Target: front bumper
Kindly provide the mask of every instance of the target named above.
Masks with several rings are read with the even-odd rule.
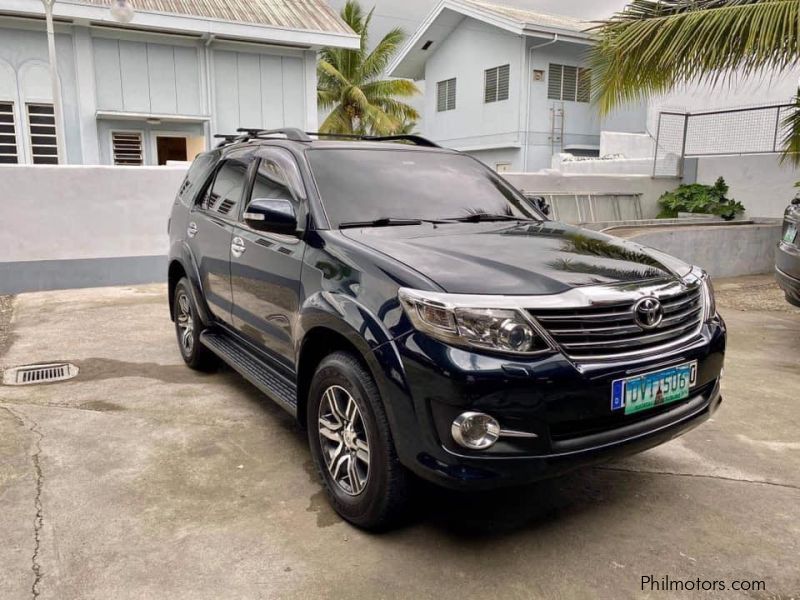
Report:
[[[576,468],[643,451],[685,433],[708,419],[721,404],[720,377],[723,365],[726,331],[721,318],[704,325],[699,339],[665,354],[636,362],[589,364],[576,364],[559,354],[526,362],[476,353],[443,344],[416,332],[396,341],[405,374],[403,388],[390,386],[395,397],[389,398],[395,443],[402,462],[421,477],[451,488],[483,489],[529,482],[558,475]],[[697,382],[689,399],[629,416],[611,410],[611,381],[623,377],[697,360]],[[467,409],[485,412],[497,418],[504,429],[535,433],[537,438],[503,438],[487,452],[471,452],[456,445],[448,432],[453,419]]]

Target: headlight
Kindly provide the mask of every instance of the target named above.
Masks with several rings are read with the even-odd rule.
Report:
[[[416,329],[442,341],[456,345],[469,346],[511,354],[531,355],[550,351],[551,347],[542,336],[535,322],[519,309],[480,308],[460,306],[454,301],[450,301],[447,294],[433,294],[404,288],[399,290],[398,295],[407,315]]]
[[[715,317],[717,313],[716,308],[714,288],[710,277],[707,273],[703,272],[701,278],[703,289],[704,311],[704,320],[707,321]]]

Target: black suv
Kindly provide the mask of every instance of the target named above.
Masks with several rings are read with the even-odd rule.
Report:
[[[696,427],[719,407],[726,327],[716,311],[711,284],[702,270],[640,245],[548,220],[529,200],[481,162],[418,137],[334,139],[286,128],[278,131],[248,130],[195,159],[180,189],[170,219],[169,299],[181,353],[188,366],[206,370],[218,356],[306,426],[311,452],[333,506],[346,520],[369,529],[387,525],[402,509],[412,474],[452,488],[472,489],[522,483],[653,447]]]
[[[779,243],[776,255],[776,273],[779,285],[785,293],[787,301],[793,305],[800,307],[800,194],[798,194],[786,210],[783,225],[782,238]]]

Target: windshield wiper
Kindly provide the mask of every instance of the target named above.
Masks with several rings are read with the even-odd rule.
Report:
[[[472,223],[499,221],[533,221],[533,219],[504,214],[476,213],[465,216],[446,219],[448,221]]]
[[[339,229],[353,228],[376,227],[403,226],[421,225],[425,222],[431,222],[420,219],[388,218],[381,218],[369,221],[364,221],[346,222],[339,225]]]

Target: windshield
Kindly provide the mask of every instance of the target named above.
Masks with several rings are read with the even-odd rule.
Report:
[[[307,153],[320,196],[332,228],[338,228],[343,224],[375,221],[380,219],[433,220],[460,219],[480,214],[518,217],[524,219],[542,220],[534,209],[528,206],[524,198],[501,179],[497,174],[470,157],[456,154],[396,149],[378,150],[372,149],[311,149]]]

